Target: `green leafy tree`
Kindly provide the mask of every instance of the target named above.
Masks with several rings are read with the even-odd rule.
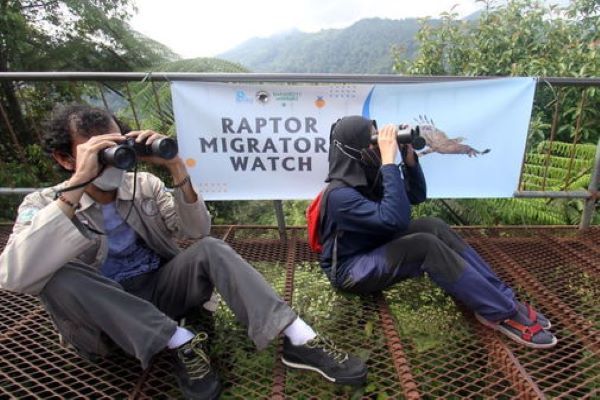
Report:
[[[506,2],[484,0],[485,9],[476,20],[458,20],[455,11],[442,14],[441,24],[431,25],[428,19],[423,19],[417,37],[419,48],[413,60],[396,51],[394,68],[398,73],[418,75],[505,76],[541,76],[588,77],[598,76],[600,71],[598,52],[600,45],[600,4],[595,0],[572,0],[565,8],[534,0],[513,0]],[[597,88],[556,88],[546,84],[538,86],[528,138],[528,149],[521,190],[563,190],[586,189],[590,179],[596,144],[600,137],[600,94]],[[435,214],[457,224],[570,224],[577,223],[581,209],[581,202],[560,200],[497,199],[493,200],[436,200],[416,209],[418,215]],[[548,137],[553,140],[553,149],[549,149]]]
[[[0,0],[0,72],[54,71],[129,71],[145,68],[179,57],[166,47],[130,29],[127,22],[135,10],[130,0]],[[83,85],[70,82],[20,82],[0,81],[0,161],[0,186],[27,187],[38,187],[56,182],[60,177],[52,167],[52,162],[41,151],[41,124],[55,104],[99,97],[98,86],[89,84]],[[2,197],[2,218],[13,219],[13,206],[21,200]]]
[[[129,71],[154,65],[177,56],[166,47],[131,30],[127,23],[134,10],[131,0],[0,0],[0,72],[11,71]],[[12,159],[16,156],[22,162],[26,160],[25,146],[36,142],[39,138],[31,127],[35,114],[28,114],[26,119],[27,108],[34,109],[38,113],[45,113],[56,100],[68,101],[77,99],[79,93],[69,84],[16,84],[3,80],[0,84],[0,110],[5,116],[0,116],[0,137],[2,143],[11,143],[12,151],[2,153],[3,159]],[[4,117],[10,122],[10,130],[5,122]],[[52,92],[50,97],[43,97],[48,91]]]

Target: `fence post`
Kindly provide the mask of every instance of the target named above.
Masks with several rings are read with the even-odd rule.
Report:
[[[284,242],[287,241],[286,229],[285,218],[283,211],[282,200],[274,200],[273,202],[276,216],[277,220],[279,234],[280,236],[280,240]]]
[[[597,145],[594,167],[588,189],[590,196],[585,201],[582,216],[581,222],[579,226],[580,229],[585,229],[589,227],[593,218],[595,205],[599,198],[600,174],[600,138]]]

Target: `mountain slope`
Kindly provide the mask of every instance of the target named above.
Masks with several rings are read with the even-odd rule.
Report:
[[[415,50],[414,36],[418,29],[418,19],[393,20],[374,18],[361,20],[347,28],[323,30],[316,33],[304,33],[296,30],[266,38],[254,38],[216,57],[241,64],[255,72],[325,73],[392,73],[392,47],[407,49],[409,57]]]

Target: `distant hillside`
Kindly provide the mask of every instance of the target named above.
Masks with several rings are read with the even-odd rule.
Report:
[[[213,58],[193,58],[191,59],[178,60],[165,63],[156,67],[154,69],[158,71],[177,72],[222,72],[233,73],[250,72],[241,65],[224,60]]]
[[[374,18],[361,20],[347,28],[323,30],[316,33],[306,33],[294,31],[266,38],[257,38],[251,39],[231,50],[216,57],[243,65],[254,72],[325,73],[393,73],[392,47],[407,49],[409,57],[415,52],[414,36],[418,29],[418,19],[393,20]]]

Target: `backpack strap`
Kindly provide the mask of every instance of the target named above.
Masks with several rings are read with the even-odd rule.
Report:
[[[325,213],[326,213],[328,196],[331,190],[341,187],[346,187],[347,185],[342,182],[338,181],[333,181],[325,188],[321,202],[321,207],[319,215],[319,224],[320,236],[323,244],[327,238],[321,235],[321,231]],[[331,283],[334,284],[336,279],[338,255],[338,248],[337,241],[338,243],[338,238],[343,232],[337,229],[332,233],[334,236],[334,242],[332,252],[332,256],[329,277]]]
[[[335,287],[334,281],[335,282],[336,281],[337,263],[337,246],[338,232],[336,231],[335,233],[333,250],[332,251],[332,262],[330,272],[330,276],[331,274],[330,280]]]

